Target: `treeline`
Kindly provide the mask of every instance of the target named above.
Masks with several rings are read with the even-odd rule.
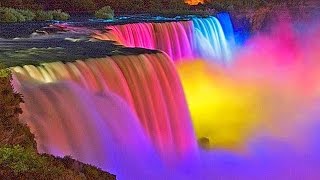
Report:
[[[10,23],[21,22],[40,21],[54,20],[63,21],[68,20],[71,16],[67,13],[63,12],[60,10],[53,10],[47,11],[39,10],[21,9],[17,9],[5,7],[0,7],[0,22],[3,23]]]
[[[99,9],[105,6],[109,6],[117,12],[123,13],[124,12],[143,12],[156,10],[167,9],[187,9],[188,5],[182,0],[115,0],[56,0],[0,0],[0,6],[5,7],[9,7],[18,9],[49,10],[60,9],[63,11],[71,13],[82,12],[94,12]]]
[[[212,9],[217,11],[238,9],[249,8],[258,8],[262,6],[272,5],[281,3],[292,4],[296,2],[304,2],[308,0],[284,0],[280,1],[276,0],[203,0],[204,4],[200,4],[193,6],[191,6],[185,3],[184,0],[0,0],[0,6],[5,7],[9,7],[18,9],[47,10],[51,10],[60,9],[65,12],[74,13],[80,13],[82,12],[93,13],[99,9],[106,6],[110,6],[116,13],[140,13],[157,12],[177,10],[179,11],[188,10],[203,10]]]

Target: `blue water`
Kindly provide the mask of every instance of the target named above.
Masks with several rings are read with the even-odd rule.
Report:
[[[210,17],[208,18],[193,18],[194,30],[195,43],[194,46],[198,57],[210,60],[213,60],[221,64],[227,64],[231,59],[232,55],[231,48],[229,44],[228,39],[233,41],[232,34],[233,34],[232,30],[232,26],[227,32],[228,38],[227,38],[225,33],[223,27],[220,22],[216,17]],[[225,23],[225,27],[231,26],[226,21]]]

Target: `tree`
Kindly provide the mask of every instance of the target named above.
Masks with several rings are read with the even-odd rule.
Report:
[[[103,19],[113,19],[114,15],[114,11],[112,10],[110,6],[106,6],[97,11],[95,13],[96,18]]]

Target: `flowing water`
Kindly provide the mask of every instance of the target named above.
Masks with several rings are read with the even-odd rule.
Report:
[[[64,64],[60,62],[42,64],[41,66],[26,65],[23,67],[14,67],[13,70],[21,85],[28,81],[43,84],[50,84],[63,81],[70,81],[79,85],[93,94],[103,95],[112,92],[119,96],[128,103],[128,106],[133,114],[140,118],[134,120],[144,128],[146,135],[152,140],[159,151],[166,158],[171,158],[183,156],[194,152],[196,148],[194,134],[191,121],[180,82],[173,65],[167,57],[160,53],[134,56],[117,56],[100,59],[95,59]],[[26,111],[32,113],[33,109],[31,105]],[[54,107],[52,114],[59,113],[59,111],[54,111]],[[45,119],[46,115],[40,118]],[[69,99],[64,100],[69,103]],[[69,118],[73,117],[73,112]],[[75,120],[79,116],[74,116]],[[116,117],[114,121],[118,121]]]
[[[14,74],[14,87],[24,95],[25,102],[22,106],[24,112],[21,119],[28,124],[35,135],[39,151],[60,156],[69,155],[84,162],[92,164],[117,175],[118,179],[315,179],[319,178],[320,159],[319,152],[319,95],[320,90],[319,71],[320,44],[317,38],[320,32],[318,28],[303,34],[294,32],[289,26],[278,26],[276,33],[254,37],[238,52],[231,56],[232,39],[228,22],[220,24],[216,18],[196,18],[191,21],[160,23],[142,23],[108,26],[111,31],[104,33],[96,33],[93,37],[108,40],[115,40],[120,44],[131,47],[142,47],[162,50],[163,52],[135,55],[119,55],[64,63],[60,62],[43,63],[37,66],[27,65],[20,67],[10,67]],[[220,21],[226,17],[219,17]]]
[[[95,37],[104,40],[112,40],[117,42],[122,45],[129,47],[141,47],[149,49],[157,49],[167,53],[172,60],[177,61],[184,59],[197,58],[203,58],[213,60],[223,64],[228,62],[231,57],[231,48],[229,45],[224,33],[224,29],[219,20],[215,17],[210,17],[206,18],[193,18],[192,21],[165,22],[161,23],[138,23],[119,25],[107,26],[108,31],[105,33],[96,33]],[[225,21],[224,28],[230,30],[231,24],[229,16],[225,16],[221,15],[221,19]],[[230,42],[234,41],[232,34],[228,31]]]

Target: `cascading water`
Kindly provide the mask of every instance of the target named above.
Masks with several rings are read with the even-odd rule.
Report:
[[[159,23],[138,23],[119,25],[107,26],[106,28],[110,30],[105,33],[96,33],[93,37],[104,40],[112,40],[129,47],[141,47],[151,49],[158,49],[168,54],[175,62],[184,59],[203,58],[216,61],[223,64],[227,63],[231,57],[231,50],[224,33],[224,30],[219,21],[216,17],[209,17],[207,18],[193,18],[192,21],[167,22]],[[232,27],[229,16],[226,14],[220,17],[225,20],[224,25],[228,30],[228,34],[232,34],[229,27]],[[230,35],[228,40],[232,42],[234,39],[232,35]]]
[[[231,53],[230,48],[228,44],[222,27],[218,19],[214,17],[210,17],[212,18],[195,18],[193,19],[194,33],[195,38],[194,47],[195,57],[204,58],[208,60],[213,60],[217,59],[222,61],[219,62],[227,64],[231,57]]]
[[[157,49],[161,50],[165,52],[174,60],[178,60],[184,58],[192,58],[193,56],[192,48],[193,38],[192,22],[188,21],[184,21],[180,22],[175,22],[153,23],[139,23],[119,25],[108,26],[105,28],[110,29],[107,33],[100,34],[96,33],[95,37],[99,39],[106,40],[112,40],[117,42],[125,46],[130,47],[139,47],[151,49]]]
[[[320,45],[316,38],[320,33],[303,34],[303,40],[299,43],[291,38],[289,31],[275,37],[255,38],[230,66],[222,67],[216,64],[226,63],[230,57],[228,43],[232,42],[232,36],[224,37],[222,30],[231,29],[228,23],[220,25],[215,18],[199,19],[195,18],[191,21],[164,23],[143,23],[109,26],[112,30],[107,33],[94,34],[96,38],[114,40],[123,45],[134,47],[159,48],[175,60],[183,61],[174,65],[164,53],[133,55],[119,55],[98,59],[88,59],[84,61],[44,63],[39,66],[28,65],[11,68],[14,74],[16,89],[23,94],[26,102],[23,106],[22,120],[28,124],[35,135],[40,152],[45,152],[56,155],[70,155],[82,161],[93,164],[117,175],[118,179],[286,179],[319,179],[320,158],[319,153],[319,65],[318,61]],[[191,112],[194,129],[201,145],[211,150],[198,149],[185,100],[184,92]],[[204,60],[186,62],[182,60],[199,56],[206,58],[227,58],[213,63]],[[169,166],[165,162],[175,161],[180,163]],[[308,46],[302,47],[307,38]],[[180,88],[180,78],[184,89]],[[219,21],[227,17],[218,17]],[[197,154],[198,159],[191,156]],[[179,78],[175,70],[176,66]]]
[[[196,149],[195,138],[187,106],[186,105],[183,91],[181,87],[180,82],[172,63],[166,56],[161,53],[155,54],[148,54],[133,56],[115,56],[102,59],[94,59],[64,64],[60,62],[50,63],[45,63],[39,66],[26,65],[22,67],[14,67],[12,69],[20,84],[34,81],[41,84],[65,81],[71,81],[90,91],[91,93],[100,95],[109,94],[113,92],[125,100],[133,113],[137,115],[139,120],[139,124],[144,128],[145,132],[155,145],[162,157],[170,161],[176,159],[180,159],[195,153]],[[73,116],[72,113],[68,116],[60,116],[58,111],[52,113],[56,122],[67,121],[75,121],[79,116]],[[27,112],[30,111],[31,115],[37,116],[41,119],[46,119],[46,115],[36,112],[32,113],[32,105],[23,109]],[[50,92],[39,97],[42,102],[53,103],[53,97],[45,97],[50,95]],[[51,94],[56,94],[57,98],[62,100],[64,98],[59,98],[60,91],[51,90]],[[42,131],[38,131],[35,127],[35,134],[39,136],[45,136]],[[94,121],[95,117],[92,116],[87,119]],[[108,107],[104,108],[113,116]],[[130,117],[129,119],[135,122],[138,120]],[[71,103],[72,99],[65,102]],[[87,111],[93,111],[90,107]],[[119,121],[116,117],[113,121]],[[63,109],[67,111],[67,106]],[[29,118],[25,118],[28,123]],[[51,142],[42,142],[49,144]],[[67,145],[72,147],[72,144]],[[58,131],[65,131],[61,129]]]
[[[136,115],[125,101],[114,93],[107,91],[99,95],[94,95],[89,91],[70,81],[61,81],[54,83],[34,84],[34,82],[21,81],[22,86],[16,86],[23,95],[26,103],[22,106],[24,112],[21,120],[28,124],[37,142],[37,148],[40,153],[48,153],[57,156],[64,156],[68,155],[83,162],[95,165],[103,169],[120,175],[121,179],[136,175],[130,173],[138,172],[147,167],[138,162],[151,162],[149,161],[157,162],[158,157],[155,153],[150,142],[142,128]],[[136,162],[134,167],[129,172],[125,169],[131,166],[129,162]],[[145,152],[143,156],[135,156],[141,152]]]

